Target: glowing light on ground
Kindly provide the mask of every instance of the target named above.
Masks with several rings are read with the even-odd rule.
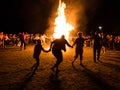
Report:
[[[63,1],[61,4],[61,0],[59,2],[58,13],[57,11],[58,16],[56,17],[55,21],[54,25],[55,24],[53,37],[55,38],[59,38],[62,36],[60,35],[65,35],[66,39],[70,38],[69,37],[69,35],[70,31],[74,29],[74,27],[70,25],[70,24],[66,22],[65,12],[64,11],[66,7],[66,5]]]

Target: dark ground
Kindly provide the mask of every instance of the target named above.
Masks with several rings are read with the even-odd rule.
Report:
[[[34,65],[35,61],[32,56],[33,54],[33,46],[28,46],[26,50],[21,51],[20,52],[19,47],[17,47],[10,46],[5,48],[0,48],[0,90],[120,90],[120,51],[111,50],[107,50],[106,54],[104,55],[101,54],[101,62],[95,63],[93,62],[92,49],[91,47],[85,47],[84,50],[84,56],[83,65],[85,66],[80,66],[79,64],[79,60],[78,58],[75,62],[73,67],[71,63],[72,62],[74,55],[74,49],[68,48],[66,53],[64,53],[64,60],[60,65],[60,72],[58,73],[58,77],[55,77],[53,73],[50,69],[56,61],[51,52],[47,53],[42,52],[40,56],[41,61],[41,65],[39,66],[37,70],[36,71],[37,66],[33,69],[30,68]],[[47,49],[47,47],[44,48]]]

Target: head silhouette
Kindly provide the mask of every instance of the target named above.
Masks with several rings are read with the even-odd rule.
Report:
[[[65,39],[65,35],[63,35],[62,34],[61,39]]]
[[[78,36],[81,37],[82,37],[83,33],[82,32],[78,32]]]

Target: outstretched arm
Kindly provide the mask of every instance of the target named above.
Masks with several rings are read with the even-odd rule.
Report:
[[[73,48],[76,43],[76,40],[75,40],[72,46]]]
[[[42,51],[45,52],[50,52],[51,50],[52,49],[46,50],[42,47]]]
[[[72,48],[74,47],[72,46],[66,41],[67,46],[71,47]]]

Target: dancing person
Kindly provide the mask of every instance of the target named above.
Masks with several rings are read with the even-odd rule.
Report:
[[[60,64],[63,60],[62,50],[66,52],[66,44],[67,46],[72,48],[72,47],[65,38],[65,37],[63,34],[60,39],[55,39],[55,40],[51,42],[50,48],[52,48],[52,53],[56,58],[57,60],[53,67],[51,69],[53,72],[56,67],[56,72],[59,72],[59,66]]]
[[[33,58],[36,60],[36,63],[32,68],[37,65],[38,67],[40,63],[40,61],[39,57],[42,50],[44,52],[49,52],[50,50],[51,49],[47,50],[46,50],[42,47],[41,42],[40,40],[37,40],[37,43],[34,48]]]
[[[82,65],[83,55],[83,53],[84,41],[89,39],[85,39],[83,36],[83,33],[82,32],[78,32],[78,39],[77,37],[72,46],[74,47],[74,45],[76,45],[75,50],[75,54],[74,59],[72,63],[73,65],[74,63],[74,62],[78,57],[79,54],[80,58],[80,65]]]

